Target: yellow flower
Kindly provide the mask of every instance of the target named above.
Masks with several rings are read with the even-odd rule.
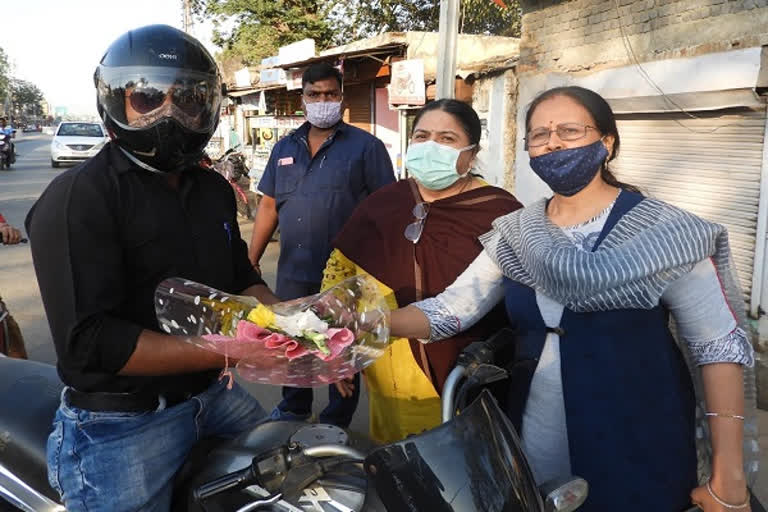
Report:
[[[263,328],[267,328],[274,322],[275,316],[273,312],[262,304],[259,304],[257,307],[252,309],[247,316],[247,320]]]

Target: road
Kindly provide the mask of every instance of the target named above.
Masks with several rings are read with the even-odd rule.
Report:
[[[28,244],[5,247],[0,245],[0,292],[23,330],[29,358],[54,364],[55,358],[50,333],[44,313],[32,264]],[[62,171],[50,168],[50,136],[23,134],[18,133],[16,141],[17,160],[10,170],[0,171],[0,210],[8,222],[19,228],[23,227],[24,218],[34,202],[50,181]]]
[[[55,355],[49,329],[38,290],[28,245],[0,247],[0,292],[22,328],[30,358],[47,363],[55,363]],[[17,141],[18,161],[10,171],[0,171],[0,211],[10,223],[20,227],[31,206],[50,181],[66,169],[51,169],[49,152],[50,136],[37,134],[19,134]],[[761,445],[764,451],[761,460],[762,473],[759,482],[755,487],[756,493],[764,503],[768,503],[768,412],[760,411]],[[257,397],[269,411],[280,400],[280,388],[249,383],[243,383],[253,395]],[[267,283],[274,287],[278,248],[273,242],[266,252],[262,267]],[[359,408],[350,429],[358,433],[366,433],[368,428],[367,397],[363,391]],[[315,390],[316,397],[314,410],[315,416],[327,402],[327,390]],[[250,240],[251,228],[250,223],[240,223],[244,240]]]

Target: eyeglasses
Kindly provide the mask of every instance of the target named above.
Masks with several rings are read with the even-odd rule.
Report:
[[[423,232],[424,225],[429,209],[429,203],[425,202],[420,202],[415,205],[412,212],[416,220],[410,224],[405,228],[404,235],[406,239],[416,244],[419,240]]]
[[[579,123],[563,123],[557,125],[554,130],[544,127],[536,128],[528,132],[525,140],[527,147],[537,147],[546,145],[550,139],[551,133],[555,132],[560,140],[565,141],[571,141],[578,140],[586,136],[588,129],[599,130],[592,126],[577,124]]]

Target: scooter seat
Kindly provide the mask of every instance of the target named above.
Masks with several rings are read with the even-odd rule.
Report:
[[[47,477],[46,450],[47,439],[52,429],[52,423],[59,404],[61,392],[64,386],[59,378],[55,366],[31,361],[0,357],[0,464],[31,487],[52,500],[59,501],[59,496],[49,485]]]

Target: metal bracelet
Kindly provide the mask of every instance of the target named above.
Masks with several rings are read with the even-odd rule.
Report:
[[[728,509],[743,509],[749,507],[750,497],[748,490],[747,492],[747,497],[744,503],[737,505],[730,504],[724,501],[717,496],[712,489],[710,484],[710,480],[708,478],[706,485],[707,490],[711,497],[719,504],[724,507]]]
[[[741,415],[728,414],[712,412],[706,412],[705,415],[707,417],[721,417],[735,419],[743,421],[745,421],[745,416]]]

